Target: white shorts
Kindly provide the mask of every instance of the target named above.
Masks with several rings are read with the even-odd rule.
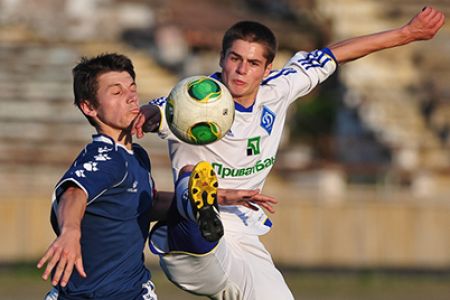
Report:
[[[153,283],[149,280],[149,281],[142,284],[142,288],[144,288],[148,291],[146,293],[142,295],[142,299],[145,300],[157,300],[157,296],[155,293],[155,287]],[[54,287],[45,295],[44,300],[58,300],[59,294],[58,290]]]
[[[212,299],[234,300],[243,299],[267,300],[280,299],[285,300],[294,299],[281,274],[275,267],[269,253],[260,241],[258,235],[225,232],[224,236],[215,249],[206,254],[196,255],[179,252],[174,252],[160,255],[160,264],[169,279],[182,289],[194,294],[206,296]]]

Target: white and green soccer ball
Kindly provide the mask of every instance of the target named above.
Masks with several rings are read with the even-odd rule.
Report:
[[[191,76],[179,82],[171,91],[167,99],[167,103],[165,112],[170,130],[181,140],[190,144],[204,145],[214,142],[222,138],[231,127],[234,120],[235,111],[233,98],[227,88],[220,82],[212,78],[204,76]]]

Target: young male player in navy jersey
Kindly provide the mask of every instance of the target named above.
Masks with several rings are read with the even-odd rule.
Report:
[[[331,45],[327,48],[310,52],[297,52],[280,71],[271,71],[272,63],[276,50],[276,42],[273,33],[264,25],[253,22],[240,22],[231,27],[224,35],[220,60],[222,72],[212,75],[227,86],[235,100],[236,114],[233,126],[224,138],[212,144],[201,146],[193,146],[177,141],[169,132],[162,114],[157,106],[165,106],[165,98],[160,98],[141,108],[142,115],[137,119],[134,129],[138,137],[142,137],[143,132],[157,129],[162,136],[168,138],[174,177],[185,163],[194,164],[202,160],[212,163],[217,173],[220,186],[227,188],[250,189],[262,189],[265,180],[274,162],[288,108],[291,103],[309,92],[333,73],[339,64],[351,61],[380,50],[407,44],[414,41],[431,39],[443,25],[445,17],[441,12],[427,6],[402,27],[382,32],[346,40]],[[294,299],[281,274],[275,267],[270,255],[258,238],[270,230],[271,223],[262,209],[254,210],[244,206],[232,207],[220,207],[220,215],[226,233],[216,248],[203,253],[181,252],[182,246],[174,251],[166,247],[159,247],[160,262],[168,278],[181,288],[196,294],[205,295],[213,299]],[[162,226],[151,234],[152,245],[163,245],[171,237],[171,230]]]
[[[134,68],[130,60],[123,55],[109,54],[90,59],[84,58],[73,70],[75,103],[97,131],[92,140],[81,152],[55,187],[51,216],[52,227],[58,236],[38,263],[39,268],[47,261],[47,267],[43,275],[44,280],[48,278],[52,271],[52,283],[55,287],[45,299],[156,299],[149,272],[144,265],[143,251],[150,222],[150,214],[155,194],[155,190],[150,173],[150,160],[145,150],[136,144],[132,144],[129,128],[139,111],[139,103],[136,88]],[[75,266],[77,272],[72,272]]]
[[[174,233],[185,228],[185,223],[198,229],[199,223],[206,222],[206,227],[216,220],[207,215],[215,215],[217,201],[232,201],[243,196],[249,201],[273,203],[273,199],[261,195],[257,192],[217,190],[217,181],[210,165],[204,162],[191,166],[185,166],[180,177],[187,178],[175,186],[180,199],[169,208],[174,193],[156,191],[151,175],[150,160],[144,148],[132,143],[130,126],[140,111],[133,65],[126,56],[115,54],[104,54],[90,59],[84,58],[73,70],[75,103],[98,132],[81,152],[55,187],[51,216],[52,227],[58,236],[38,263],[39,268],[48,263],[42,278],[47,279],[51,276],[54,287],[47,296],[45,300],[64,299],[96,299],[100,300],[157,299],[149,271],[144,264],[143,249],[148,236],[150,220],[158,216],[174,215],[170,218]],[[217,237],[207,240],[200,235],[195,238],[201,241],[202,247],[214,247],[217,243]],[[189,186],[197,188],[201,195],[205,192],[206,198],[186,194]],[[207,199],[202,210],[192,204]]]

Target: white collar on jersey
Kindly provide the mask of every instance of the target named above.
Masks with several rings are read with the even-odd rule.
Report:
[[[131,150],[128,149],[123,145],[119,143],[117,143],[110,137],[104,134],[94,134],[92,137],[93,141],[96,142],[101,142],[109,144],[114,146],[115,150],[118,147],[122,148],[130,154],[131,154],[135,153]]]

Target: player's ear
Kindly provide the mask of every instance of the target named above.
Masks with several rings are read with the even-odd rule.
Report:
[[[220,56],[219,66],[222,68],[223,68],[223,63],[225,55],[223,51],[221,51]]]
[[[272,69],[273,64],[271,63],[267,65],[264,72],[264,77],[267,77],[270,73]]]
[[[82,100],[80,103],[80,108],[84,114],[91,117],[95,117],[97,113],[95,108],[89,100]]]

